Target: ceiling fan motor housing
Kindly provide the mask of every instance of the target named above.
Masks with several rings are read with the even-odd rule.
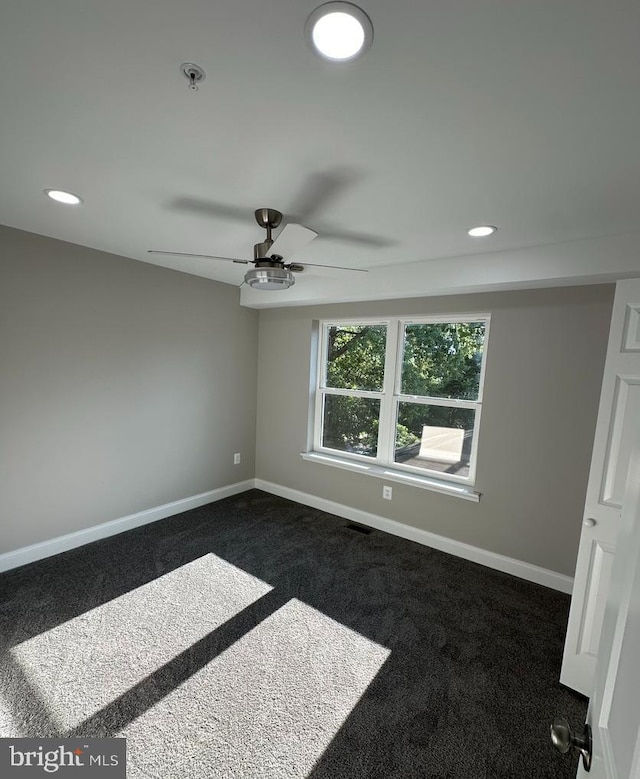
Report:
[[[273,244],[273,240],[269,238],[263,242],[254,245],[254,260],[257,261],[264,259],[268,259],[270,249]]]

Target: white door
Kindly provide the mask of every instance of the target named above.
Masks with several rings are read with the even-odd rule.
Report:
[[[561,676],[562,683],[588,696],[592,695],[597,655],[620,521],[620,516],[632,442],[633,421],[640,416],[640,278],[617,282],[587,493]],[[576,366],[576,380],[580,375],[579,366]]]
[[[640,416],[632,427],[634,445],[630,454],[629,474],[618,535],[618,541],[605,612],[596,673],[596,680],[588,716],[593,738],[593,766],[589,774],[580,766],[578,773],[579,779],[640,779]]]

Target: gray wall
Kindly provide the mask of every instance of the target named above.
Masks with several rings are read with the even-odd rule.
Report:
[[[614,290],[614,286],[586,286],[515,292],[267,310],[260,311],[258,392],[257,477],[569,575],[574,572]],[[382,480],[301,460],[300,453],[306,449],[312,319],[394,315],[422,315],[457,312],[488,312],[492,316],[486,366],[485,397],[480,428],[476,487],[483,495],[478,503],[394,483],[392,502],[382,500]]]
[[[596,286],[356,304],[261,310],[259,357],[256,311],[240,308],[237,288],[7,228],[0,228],[0,553],[246,479],[255,476],[570,575],[574,569],[614,287]],[[381,480],[302,461],[299,454],[306,449],[311,325],[317,318],[467,312],[492,313],[478,457],[477,488],[483,493],[479,504],[394,483],[393,502],[383,501]],[[242,452],[242,465],[233,467],[232,454]]]
[[[240,307],[237,288],[16,230],[0,227],[0,553],[249,478],[254,477],[257,343],[257,312]],[[242,452],[242,465],[232,466],[233,452]]]

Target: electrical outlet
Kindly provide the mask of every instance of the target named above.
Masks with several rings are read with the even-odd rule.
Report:
[[[237,465],[241,463],[241,453],[234,453],[233,459],[234,465]]]
[[[392,487],[384,484],[383,489],[383,499],[390,500],[392,500]]]

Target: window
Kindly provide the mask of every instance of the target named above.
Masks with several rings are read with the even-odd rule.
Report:
[[[314,420],[314,451],[350,461],[384,466],[396,472],[451,482],[474,484],[478,433],[482,401],[483,369],[489,322],[488,314],[428,318],[321,322]]]

